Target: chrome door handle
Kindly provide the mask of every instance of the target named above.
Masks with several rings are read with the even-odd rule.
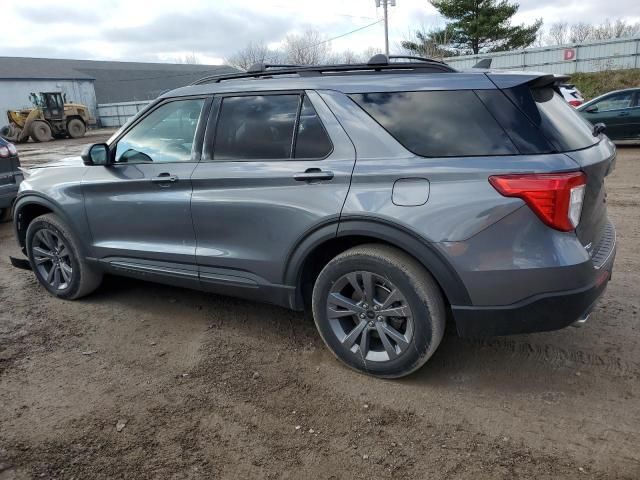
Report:
[[[178,181],[180,179],[176,176],[168,173],[163,173],[161,174],[160,174],[156,177],[150,180],[154,183],[174,183]]]
[[[628,116],[631,114],[628,112],[622,112],[617,115],[620,117]]]
[[[318,168],[309,168],[303,172],[294,174],[293,178],[297,181],[304,181],[308,182],[313,181],[323,181],[332,180],[334,177],[334,173],[330,171],[324,171]]]

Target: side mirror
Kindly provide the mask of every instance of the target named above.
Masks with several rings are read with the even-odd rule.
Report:
[[[597,123],[593,126],[592,134],[594,137],[598,137],[601,133],[604,133],[606,129],[606,125],[604,123],[601,122]]]
[[[109,148],[107,144],[103,143],[88,145],[82,152],[81,157],[85,165],[89,166],[96,165],[107,165],[109,162]]]
[[[598,106],[594,104],[595,105],[591,105],[584,110],[588,113],[594,113],[598,111]]]

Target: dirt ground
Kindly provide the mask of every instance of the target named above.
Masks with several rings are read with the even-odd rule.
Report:
[[[110,277],[100,290],[83,301],[67,302],[54,299],[39,288],[32,273],[11,268],[6,254],[17,253],[10,224],[0,225],[0,479],[53,478],[64,479],[141,478],[175,479],[236,478],[300,479],[386,478],[475,479],[640,478],[640,161],[640,148],[620,147],[616,172],[608,180],[610,214],[618,228],[619,249],[613,278],[607,292],[586,327],[549,333],[466,341],[449,332],[432,360],[417,373],[402,381],[380,381],[343,368],[324,347],[309,317],[279,308],[192,291]],[[43,147],[51,158],[80,150],[79,142],[64,141],[38,146],[20,146],[25,165],[40,160]],[[97,141],[105,135],[97,132],[90,141]]]

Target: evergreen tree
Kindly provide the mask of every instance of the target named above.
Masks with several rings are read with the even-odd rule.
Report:
[[[465,54],[511,50],[528,47],[535,42],[539,31],[542,25],[542,19],[539,19],[530,26],[522,25],[512,26],[511,20],[520,7],[517,3],[511,3],[507,0],[431,0],[431,3],[448,22],[442,31],[433,32],[430,38],[446,38],[447,42],[441,46],[457,55]]]

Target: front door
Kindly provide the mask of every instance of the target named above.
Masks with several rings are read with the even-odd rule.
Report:
[[[83,181],[86,211],[93,238],[94,256],[123,273],[139,271],[153,276],[159,272],[178,278],[183,275],[197,284],[197,269],[195,265],[195,236],[191,218],[190,205],[192,191],[191,176],[199,159],[198,127],[206,100],[201,98],[169,101],[161,104],[144,116],[110,146],[111,165],[90,167]]]
[[[631,126],[634,122],[633,108],[635,95],[634,91],[625,91],[614,93],[605,97],[585,110],[585,117],[593,124],[601,122],[606,125],[606,135],[615,140],[632,138],[630,133],[632,130]]]
[[[197,257],[202,288],[225,293],[231,287],[235,295],[243,295],[242,287],[246,287],[247,295],[276,303],[283,303],[279,295],[290,295],[290,286],[281,285],[288,258],[297,243],[313,230],[323,226],[337,230],[337,221],[348,191],[355,160],[354,147],[335,117],[316,92],[279,93],[275,94],[256,93],[218,97],[214,102],[204,147],[203,158],[192,176],[193,185],[192,210],[197,239]]]

